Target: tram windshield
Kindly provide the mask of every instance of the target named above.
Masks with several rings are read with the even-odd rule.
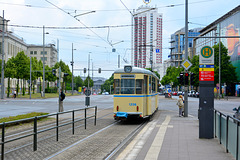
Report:
[[[115,79],[114,82],[114,93],[117,94],[143,94],[143,80],[141,79],[135,79],[137,80],[133,79]]]
[[[121,94],[135,94],[135,79],[121,79]]]

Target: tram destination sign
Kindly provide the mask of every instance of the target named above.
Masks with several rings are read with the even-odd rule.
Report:
[[[202,47],[199,59],[199,64],[206,64],[204,65],[209,64],[214,64],[214,53],[213,49],[209,46],[205,46],[203,47]]]

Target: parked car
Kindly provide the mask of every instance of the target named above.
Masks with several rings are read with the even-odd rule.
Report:
[[[178,91],[177,96],[178,94],[178,96],[183,94],[183,92],[182,91]]]
[[[199,92],[196,92],[194,95],[194,97],[199,97]]]
[[[176,91],[175,90],[172,94],[173,96],[177,96],[178,92]]]
[[[194,95],[196,91],[194,90],[192,90],[188,92],[188,96],[191,97],[193,97],[193,93]]]

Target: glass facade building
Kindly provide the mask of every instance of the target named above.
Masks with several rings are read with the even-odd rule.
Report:
[[[204,28],[200,31],[200,36],[212,37],[221,36],[239,36],[240,34],[240,5],[235,8],[226,14]],[[236,69],[238,80],[239,82],[240,80],[240,38],[220,38],[222,39],[216,38],[197,38],[199,39],[194,39],[194,45],[195,51],[194,49],[194,54],[199,55],[202,47],[208,45],[212,47],[214,45],[220,42],[218,41],[220,40],[228,50],[228,55],[230,56],[230,60],[233,65],[233,66],[237,67]]]
[[[185,39],[185,29],[183,28],[171,35],[171,39],[170,44],[171,45],[170,50],[170,56],[171,66],[180,67],[181,63],[184,58]],[[189,49],[188,51],[189,55],[187,56],[192,57],[193,55],[192,51],[193,43],[193,38],[189,38],[188,39],[188,45]],[[197,28],[189,30],[188,35],[189,37],[192,36],[197,36],[201,33],[199,33],[200,28]]]

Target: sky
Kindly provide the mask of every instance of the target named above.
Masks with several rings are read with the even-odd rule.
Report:
[[[4,13],[5,19],[10,20],[8,30],[11,31],[19,37],[22,37],[27,44],[32,44],[43,45],[43,31],[42,27],[45,26],[45,32],[50,33],[45,35],[45,40],[46,44],[53,43],[57,45],[57,40],[59,40],[59,51],[60,59],[68,65],[71,71],[70,61],[72,61],[72,43],[73,45],[74,75],[84,77],[83,68],[88,68],[88,55],[90,55],[90,69],[96,70],[93,72],[93,76],[109,78],[112,74],[114,70],[118,68],[118,55],[120,55],[120,61],[121,67],[131,63],[131,14],[129,13],[143,5],[147,5],[141,0],[89,0],[87,1],[79,0],[0,0],[0,17]],[[189,29],[195,28],[204,27],[211,23],[239,5],[239,0],[188,0],[188,5]],[[163,61],[167,59],[170,52],[170,35],[185,26],[185,0],[152,0],[147,6],[158,7],[158,12],[163,14],[163,46]],[[100,74],[96,71],[99,68],[103,69]],[[113,47],[117,52],[112,52]],[[92,76],[92,72],[89,73]]]

